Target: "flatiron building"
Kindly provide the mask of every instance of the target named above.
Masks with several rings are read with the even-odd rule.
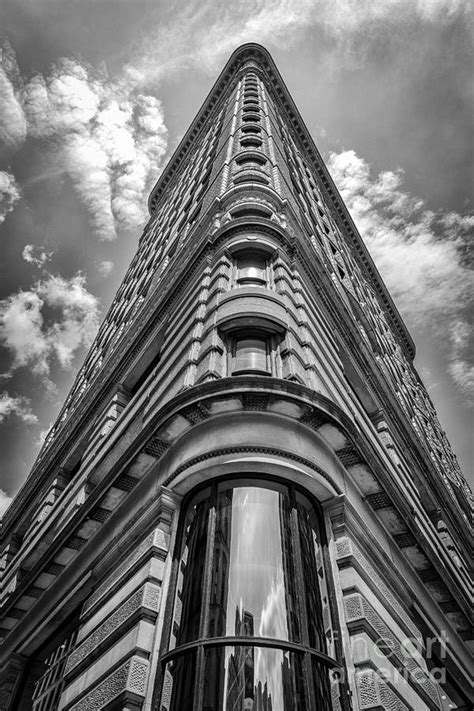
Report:
[[[468,488],[413,362],[415,346],[269,53],[250,43],[235,50],[150,195],[148,221],[131,264],[66,401],[25,484],[4,517],[1,538],[3,574],[0,708],[21,710],[278,711],[440,710],[469,708]]]

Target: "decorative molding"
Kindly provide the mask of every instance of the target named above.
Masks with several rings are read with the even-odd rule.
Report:
[[[335,451],[335,453],[338,457],[343,465],[346,469],[357,464],[363,463],[364,460],[361,457],[358,451],[351,445],[348,446]]]
[[[401,642],[393,632],[389,629],[380,616],[362,594],[356,593],[344,597],[345,617],[350,629],[354,630],[354,623],[362,620],[366,622],[373,631],[372,636],[383,643],[384,647],[380,649],[388,648],[389,652],[386,656],[393,665],[398,668],[404,667],[409,673],[407,681],[425,696],[428,696],[431,702],[436,708],[440,708],[437,688],[429,678],[427,672],[414,661],[407,648],[404,648]]]
[[[417,641],[419,645],[424,645],[422,634],[414,624],[398,601],[389,589],[380,576],[369,562],[355,543],[346,536],[336,539],[336,559],[340,566],[344,559],[351,557],[369,580],[371,585],[377,588],[383,598],[392,608],[411,634]]]
[[[385,711],[411,711],[410,707],[403,703],[393,690],[385,683],[373,669],[356,670],[355,680],[360,704],[360,709],[367,709]]]
[[[242,397],[243,406],[244,410],[253,411],[266,411],[269,401],[269,393],[253,392],[244,393]]]
[[[171,443],[157,437],[153,437],[147,444],[143,449],[143,453],[159,458],[164,454],[171,445]]]
[[[119,476],[113,483],[113,487],[120,489],[128,493],[132,490],[139,481],[139,479],[131,476],[125,473]]]
[[[127,692],[131,692],[139,696],[144,697],[146,692],[149,670],[149,662],[140,657],[134,656],[109,676],[91,691],[82,699],[71,707],[69,711],[96,711],[110,703],[121,694]]]
[[[382,509],[395,507],[394,506],[393,502],[385,491],[381,491],[365,495],[365,499],[369,504],[375,512],[376,511]]]
[[[319,467],[311,461],[305,458],[290,452],[274,448],[261,446],[235,446],[222,448],[203,453],[203,454],[192,458],[182,465],[177,468],[167,479],[164,483],[164,486],[168,486],[172,481],[184,471],[197,464],[222,455],[245,453],[251,453],[262,454],[279,457],[297,462],[314,471],[325,479],[338,494],[341,493],[339,489],[332,479]]]
[[[146,553],[150,552],[155,548],[159,550],[162,555],[167,553],[169,544],[167,534],[160,529],[156,529],[145,538],[125,559],[119,566],[114,569],[89,597],[85,603],[83,609],[83,615],[89,612],[96,604],[119,579],[129,572]]]
[[[95,656],[98,648],[107,638],[115,634],[119,628],[127,622],[138,611],[143,608],[147,608],[151,610],[155,613],[159,613],[159,608],[161,596],[161,587],[151,583],[147,583],[133,594],[77,647],[68,658],[64,674],[67,675],[85,659],[90,656]]]

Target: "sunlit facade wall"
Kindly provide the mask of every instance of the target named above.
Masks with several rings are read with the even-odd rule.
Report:
[[[3,588],[0,708],[46,710],[143,709],[158,711],[357,711],[364,709],[427,710],[468,708],[469,653],[468,488],[413,363],[414,345],[268,52],[255,45],[245,45],[233,54],[150,195],[150,215],[135,256],[72,389],[28,479],[2,523]]]

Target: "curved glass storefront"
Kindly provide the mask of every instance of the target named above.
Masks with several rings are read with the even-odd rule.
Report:
[[[322,614],[321,582],[323,578],[319,524],[314,508],[308,498],[292,486],[268,481],[240,480],[217,482],[196,494],[187,505],[181,527],[174,608],[169,651],[163,658],[164,670],[161,710],[166,711],[189,709],[195,711],[287,711],[327,710],[331,708],[327,668],[336,664],[326,654]]]

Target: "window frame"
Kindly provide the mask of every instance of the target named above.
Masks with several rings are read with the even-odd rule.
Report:
[[[235,252],[233,256],[234,264],[234,273],[233,286],[239,288],[249,286],[256,286],[268,288],[270,283],[270,266],[267,252],[252,247],[248,247]],[[245,268],[239,265],[239,261],[245,259],[250,259],[254,258],[255,262],[260,261],[264,263],[263,268],[256,266],[255,269],[260,269],[263,275],[262,277],[252,277],[239,274]]]
[[[165,669],[170,662],[185,654],[194,654],[194,691],[192,711],[203,711],[203,674],[206,649],[231,647],[264,648],[298,654],[303,671],[303,678],[308,711],[330,711],[332,707],[330,696],[321,699],[328,705],[323,709],[315,687],[311,683],[317,666],[327,669],[326,684],[330,685],[329,671],[343,669],[343,663],[325,653],[309,646],[307,628],[302,643],[272,637],[242,636],[223,636],[215,637],[205,636],[206,617],[211,598],[211,574],[213,562],[213,538],[215,527],[218,491],[245,486],[253,486],[279,491],[285,490],[289,497],[291,510],[291,534],[293,542],[297,540],[296,585],[297,605],[301,610],[304,573],[300,547],[300,535],[297,522],[297,506],[304,500],[316,522],[328,594],[329,588],[328,545],[324,523],[324,514],[321,506],[307,490],[292,481],[271,475],[253,473],[222,476],[201,484],[188,493],[183,500],[173,555],[173,576],[170,582],[167,607],[167,624],[163,631],[159,678],[157,688],[160,704],[164,689]],[[208,498],[210,503],[207,524],[207,537],[204,566],[203,587],[198,638],[169,649],[170,640],[174,622],[177,587],[184,541],[186,522],[191,503]],[[334,604],[329,595],[328,603],[330,611]],[[315,571],[318,577],[316,555],[314,550]]]
[[[230,334],[230,348],[228,352],[228,374],[233,377],[241,375],[257,375],[272,376],[273,372],[273,365],[271,335],[263,331],[251,329],[245,329],[241,331],[235,331]],[[237,361],[238,357],[237,350],[238,343],[247,340],[258,340],[265,344],[265,357],[266,365],[265,369],[255,368],[237,368]]]

